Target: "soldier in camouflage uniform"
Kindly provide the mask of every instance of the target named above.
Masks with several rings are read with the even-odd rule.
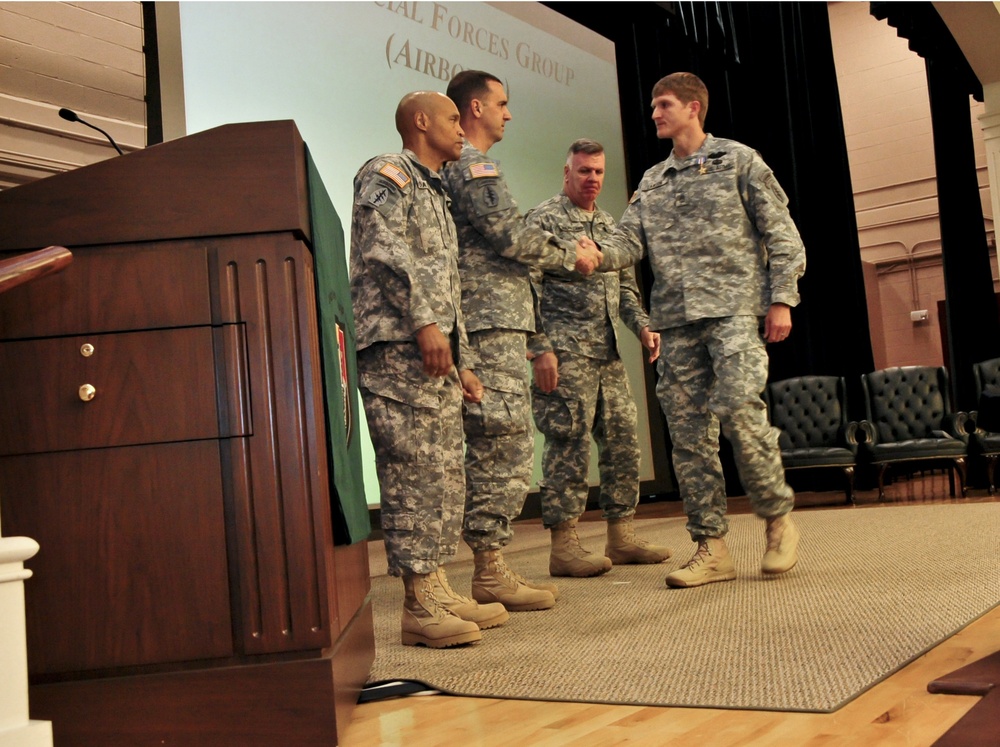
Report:
[[[351,241],[351,292],[356,321],[359,386],[375,451],[381,498],[381,511],[389,573],[403,578],[405,593],[402,620],[402,643],[440,648],[481,640],[480,629],[502,624],[510,616],[500,604],[481,605],[452,591],[442,565],[457,552],[464,499],[462,400],[480,400],[483,388],[474,373],[460,303],[456,234],[439,172],[444,160],[458,157],[464,139],[455,105],[441,93],[419,92],[404,96],[397,109],[396,124],[403,141],[403,153],[382,155],[367,162],[356,175]]]
[[[648,317],[642,305],[633,267],[616,272],[598,273],[584,277],[555,272],[532,271],[532,281],[537,301],[536,332],[528,341],[534,369],[532,407],[536,426],[545,437],[542,461],[543,478],[539,483],[543,522],[551,531],[550,575],[590,577],[609,571],[613,564],[658,563],[670,557],[670,549],[651,545],[635,536],[633,518],[639,497],[639,449],[637,433],[637,410],[620,352],[616,320],[621,319],[640,340],[654,362],[659,353],[659,334],[649,330]],[[605,150],[597,141],[582,139],[571,144],[564,169],[564,190],[527,213],[527,221],[566,239],[584,234],[599,243],[615,230],[613,217],[596,205],[605,174]],[[604,556],[581,547],[575,526],[586,507],[592,434],[598,447],[600,478],[599,503],[609,526]]]
[[[653,117],[659,137],[673,139],[673,153],[664,161],[646,172],[614,235],[601,243],[605,269],[624,267],[648,254],[654,278],[651,299],[651,327],[662,334],[657,391],[673,443],[672,457],[692,536],[699,546],[689,563],[666,578],[668,586],[687,587],[736,578],[735,569],[724,540],[727,528],[724,480],[718,453],[719,422],[732,445],[741,480],[756,514],[766,519],[767,548],[761,566],[764,573],[784,573],[796,564],[799,533],[790,516],[795,496],[784,478],[776,430],[770,426],[761,394],[766,383],[768,360],[764,343],[784,340],[791,331],[790,307],[798,304],[797,282],[805,268],[805,250],[787,208],[787,197],[758,153],[737,142],[716,138],[703,131],[709,93],[700,79],[690,73],[677,73],[660,80],[653,89]],[[758,325],[763,317],[763,340]]]
[[[453,201],[452,212],[458,232],[462,303],[471,347],[479,358],[476,371],[485,389],[481,403],[465,403],[464,418],[466,445],[466,498],[463,538],[473,551],[475,566],[471,595],[480,602],[502,602],[508,610],[537,610],[553,607],[558,591],[554,585],[532,583],[508,567],[501,551],[512,539],[512,522],[520,512],[529,489],[534,459],[528,382],[526,336],[535,329],[529,266],[590,273],[601,258],[595,249],[558,238],[525,223],[509,191],[499,164],[485,154],[491,146],[502,139],[504,127],[511,117],[502,83],[491,74],[470,70],[457,74],[449,84],[448,94],[458,106],[467,140],[457,161],[447,164],[442,174]]]

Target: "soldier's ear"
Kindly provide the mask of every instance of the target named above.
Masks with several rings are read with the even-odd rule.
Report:
[[[481,116],[482,112],[482,104],[481,100],[473,98],[470,103],[471,113],[477,118]]]
[[[414,123],[418,130],[425,131],[428,129],[429,119],[428,115],[423,110],[418,110],[414,116]]]

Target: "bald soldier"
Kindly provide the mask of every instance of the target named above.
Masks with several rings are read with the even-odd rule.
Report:
[[[374,157],[355,176],[350,258],[352,299],[356,321],[359,386],[374,449],[381,496],[381,517],[389,574],[402,578],[405,592],[401,623],[403,644],[441,648],[480,641],[480,629],[500,625],[510,617],[501,603],[479,604],[452,591],[443,566],[456,553],[461,531],[464,500],[462,402],[479,403],[484,389],[474,373],[461,306],[456,232],[439,172],[445,161],[458,158],[464,143],[459,114],[453,102],[441,93],[415,92],[402,98],[396,112],[396,127],[402,138],[403,152]]]

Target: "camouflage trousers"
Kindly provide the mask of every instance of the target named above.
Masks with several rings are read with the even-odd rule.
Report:
[[[768,360],[755,316],[741,316],[699,321],[683,327],[661,330],[661,353],[658,363],[659,378],[656,391],[667,422],[673,446],[673,463],[688,520],[687,527],[692,537],[722,537],[727,531],[725,484],[719,454],[720,423],[726,438],[731,442],[739,475],[754,512],[763,518],[779,516],[793,509],[794,493],[786,482],[778,444],[778,431],[770,425],[761,395],[766,384]]]
[[[380,490],[381,520],[390,576],[431,573],[456,553],[461,530],[465,484],[464,480],[461,408],[462,390],[455,370],[442,379],[423,374],[421,354],[416,343],[378,343],[358,352],[359,387],[374,450]]]
[[[473,551],[500,549],[509,543],[513,534],[512,523],[522,510],[531,481],[534,464],[534,436],[531,422],[525,332],[500,329],[469,333],[470,346],[478,356],[480,363],[475,372],[485,388],[481,403],[464,403],[466,497],[463,538]]]
[[[627,373],[621,360],[600,360],[558,351],[559,384],[553,392],[546,394],[532,387],[532,409],[536,426],[545,437],[542,459],[543,478],[539,481],[543,523],[548,528],[568,520],[577,518],[585,511],[589,488],[588,480],[591,451],[591,433],[597,446],[600,481],[599,504],[605,519],[633,516],[639,497],[639,464],[640,454],[636,430],[637,408],[629,386]]]

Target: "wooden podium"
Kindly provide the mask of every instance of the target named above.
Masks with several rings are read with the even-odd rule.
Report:
[[[292,121],[224,126],[0,193],[0,256],[59,243],[73,251],[74,261],[66,270],[0,296],[0,510],[5,534],[31,536],[41,545],[26,592],[31,718],[52,721],[55,744],[335,745],[375,658],[366,541],[334,546],[333,524],[338,516],[328,445],[316,296],[306,149]]]

